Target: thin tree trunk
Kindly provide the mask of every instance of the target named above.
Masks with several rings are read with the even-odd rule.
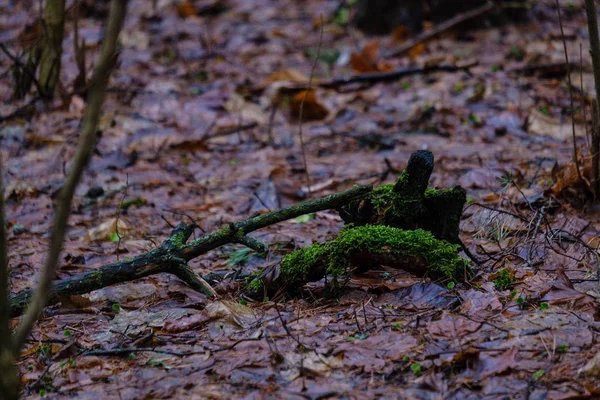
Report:
[[[43,91],[42,96],[52,98],[55,88],[58,82],[60,73],[62,49],[62,43],[64,35],[65,0],[47,0],[46,4],[44,22],[44,39],[42,43],[42,53],[40,63],[40,70],[39,81]]]

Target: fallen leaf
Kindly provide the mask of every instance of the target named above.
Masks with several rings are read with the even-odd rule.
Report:
[[[290,103],[290,109],[291,115],[295,118],[299,118],[301,107],[302,109],[302,117],[303,121],[321,120],[327,117],[328,113],[328,109],[318,101],[316,94],[313,88],[311,90],[298,92],[292,99]]]
[[[110,240],[116,235],[123,237],[130,231],[130,228],[126,222],[121,218],[116,218],[116,217],[102,223],[96,227],[89,230],[82,239],[84,243],[88,243],[106,241]]]

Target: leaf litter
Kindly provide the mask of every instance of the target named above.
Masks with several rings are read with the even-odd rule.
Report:
[[[564,61],[555,12],[551,1],[537,2],[527,22],[445,34],[413,49],[407,58],[384,58],[402,38],[398,32],[375,41],[344,25],[345,17],[326,21],[319,44],[321,17],[335,12],[335,2],[318,0],[297,4],[255,0],[242,1],[147,2],[132,4],[122,38],[121,62],[110,82],[97,151],[77,193],[59,278],[142,252],[161,242],[177,221],[193,222],[208,232],[252,214],[292,204],[308,196],[335,193],[356,184],[392,182],[415,149],[431,149],[437,158],[431,186],[467,188],[470,204],[463,217],[461,239],[482,262],[471,281],[450,286],[383,270],[353,277],[339,298],[322,297],[318,283],[311,296],[288,300],[282,295],[256,303],[241,297],[241,285],[233,281],[219,285],[219,300],[207,300],[171,276],[154,276],[64,300],[60,305],[47,308],[20,362],[23,386],[31,388],[28,398],[38,398],[41,389],[55,398],[388,398],[593,398],[600,393],[599,374],[597,252],[600,228],[598,206],[585,201],[589,193],[577,187],[572,152],[568,90],[563,78],[544,66],[558,65]],[[84,104],[80,96],[68,94],[48,108],[34,108],[29,117],[5,121],[0,126],[13,294],[33,286],[43,261],[53,202],[75,148],[75,135]],[[201,275],[225,268],[231,274],[252,272],[298,247],[332,238],[343,224],[334,213],[316,213],[314,217],[281,223],[259,233],[271,245],[266,260],[228,261],[237,248],[223,247],[190,264]],[[319,84],[333,78],[440,62],[479,62],[467,72],[418,74],[391,81],[339,90]],[[17,49],[35,15],[15,6],[6,6],[0,36]],[[98,52],[102,6],[85,3],[88,9],[79,32],[92,55]],[[586,43],[582,2],[575,2],[566,17],[572,30],[567,41],[571,60],[579,60],[578,42]],[[8,115],[22,104],[12,101],[9,74],[0,79],[0,115]],[[299,103],[305,96],[304,127],[308,171],[304,170],[297,136]],[[68,86],[77,74],[72,47],[65,45],[63,84]],[[583,52],[584,71],[573,71],[574,83],[584,73],[584,101],[590,97],[589,55]],[[579,108],[575,116],[580,147],[585,142],[584,115]],[[304,92],[319,45],[313,88]],[[120,208],[125,192],[128,199],[146,199],[130,207]],[[582,168],[589,189],[590,166],[583,156]],[[119,247],[110,238],[116,233],[126,235]],[[72,25],[67,23],[65,44],[73,39]],[[12,66],[6,57],[0,59],[3,72]],[[306,187],[305,173],[309,172],[311,188]]]

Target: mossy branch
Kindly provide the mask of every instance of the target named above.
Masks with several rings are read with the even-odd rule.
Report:
[[[249,233],[268,226],[303,215],[329,209],[338,209],[352,201],[367,197],[373,188],[369,185],[355,187],[343,192],[308,201],[279,210],[230,224],[217,232],[205,235],[187,244],[195,225],[181,223],[177,225],[167,240],[153,250],[132,258],[104,265],[91,271],[79,274],[53,283],[48,304],[56,304],[61,297],[86,293],[112,285],[133,280],[163,272],[175,274],[193,288],[209,296],[214,296],[214,290],[187,266],[187,262],[209,251],[229,243],[255,244],[256,240],[242,238]],[[10,316],[15,317],[21,314],[34,291],[28,290],[11,297],[9,307]]]

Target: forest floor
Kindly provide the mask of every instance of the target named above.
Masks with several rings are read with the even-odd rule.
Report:
[[[563,47],[555,1],[534,1],[526,22],[489,25],[485,15],[477,18],[479,29],[449,31],[397,58],[384,57],[402,44],[400,34],[371,38],[349,26],[337,0],[285,1],[250,0],[204,1],[182,4],[130,0],[118,66],[110,79],[97,149],[77,194],[58,277],[63,278],[148,251],[164,240],[177,222],[195,222],[207,233],[249,216],[364,184],[392,183],[414,150],[429,149],[436,155],[431,187],[464,186],[469,197],[461,227],[461,240],[483,262],[467,282],[433,282],[383,267],[350,279],[339,297],[326,297],[316,282],[302,296],[290,299],[282,294],[256,302],[242,298],[243,285],[230,280],[218,286],[219,300],[211,300],[187,287],[177,277],[162,274],[73,297],[45,310],[18,364],[27,398],[129,399],[174,398],[323,399],[327,398],[576,399],[600,397],[600,370],[598,257],[600,209],[575,183],[570,100]],[[54,198],[71,163],[85,101],[71,89],[78,73],[73,48],[73,15],[68,13],[59,96],[52,102],[12,99],[11,59],[0,54],[0,137],[9,230],[11,294],[33,287],[47,247]],[[296,248],[333,238],[344,223],[332,210],[289,221],[255,232],[271,248],[266,259],[239,245],[224,246],[191,262],[194,271],[257,271]],[[583,1],[564,3],[563,22],[572,69],[577,144],[584,176],[590,176],[585,119],[589,120],[593,88]],[[0,42],[17,55],[35,36],[36,13],[19,3],[0,7]],[[333,78],[413,66],[478,63],[467,70],[412,74],[396,80],[329,87],[322,83]],[[82,1],[79,35],[87,49],[88,75],[101,42],[107,2]],[[313,90],[304,103],[302,130],[310,188],[302,155],[298,112],[310,75]]]

